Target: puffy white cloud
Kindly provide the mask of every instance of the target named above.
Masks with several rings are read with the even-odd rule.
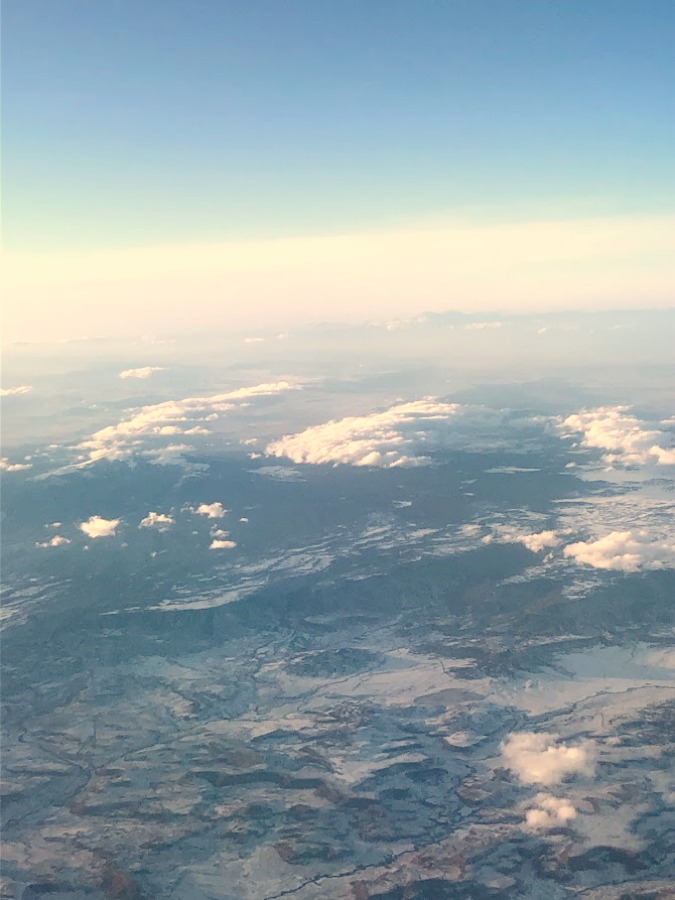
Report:
[[[575,808],[569,800],[558,798],[552,795],[539,792],[533,800],[533,806],[526,811],[525,826],[531,830],[545,830],[566,825],[570,821],[576,817],[577,813]]]
[[[675,568],[675,541],[659,540],[654,534],[643,530],[635,531],[614,531],[595,541],[579,542],[567,545],[563,554],[579,563],[600,569],[633,572],[645,569]]]
[[[33,464],[27,463],[10,463],[6,457],[0,458],[0,471],[10,472],[23,471],[31,468]]]
[[[214,539],[209,546],[209,549],[231,549],[237,547],[236,542],[232,541],[233,540]]]
[[[659,429],[646,426],[624,406],[616,406],[583,410],[564,419],[560,424],[561,430],[565,436],[582,435],[581,446],[606,451],[602,458],[608,465],[622,465],[671,464],[675,463],[675,450],[662,446],[669,441],[668,435]]]
[[[16,387],[10,388],[4,388],[0,389],[0,397],[19,395],[31,392],[33,389],[33,385],[21,385]]]
[[[44,542],[36,542],[36,546],[41,548],[45,548],[56,547],[69,544],[71,543],[70,539],[59,535],[56,535],[49,540]]]
[[[441,432],[447,429],[448,422],[459,414],[462,408],[459,404],[444,403],[434,398],[398,404],[383,412],[332,420],[324,424],[313,426],[300,433],[285,436],[267,446],[266,453],[271,456],[288,458],[297,463],[320,464],[324,463],[382,467],[411,466],[429,463],[429,457],[417,455],[415,450],[420,446],[431,449],[443,444]]]
[[[122,379],[136,378],[137,379],[146,379],[155,372],[164,371],[164,367],[150,366],[146,366],[144,367],[134,368],[125,370],[119,373],[119,377]]]
[[[173,517],[169,515],[150,511],[141,521],[138,527],[141,528],[156,528],[161,531],[166,531],[175,521]]]
[[[148,447],[148,443],[179,435],[197,436],[207,433],[203,423],[214,419],[220,413],[238,408],[255,398],[277,394],[298,387],[288,382],[282,381],[274,383],[266,383],[208,396],[189,397],[179,400],[171,400],[141,407],[116,424],[99,429],[86,440],[77,445],[77,449],[83,452],[78,466],[86,466],[101,460],[123,460],[135,454],[144,455],[153,462],[160,464],[174,464],[181,461],[184,453],[194,448],[184,444],[174,444],[170,446]]]
[[[223,506],[221,502],[214,502],[210,504],[202,503],[193,510],[196,514],[205,516],[212,519],[216,519],[223,518],[228,511]]]
[[[210,531],[211,538],[222,539],[229,537],[229,532],[220,528],[213,526]]]
[[[555,531],[551,530],[546,530],[538,533],[521,535],[516,539],[523,544],[531,551],[537,553],[549,548],[552,548],[558,545],[560,541]]]
[[[87,521],[80,524],[79,527],[88,537],[94,539],[111,536],[115,535],[117,527],[120,523],[121,519],[112,519],[108,520],[96,515],[90,517]]]
[[[595,767],[595,754],[593,745],[588,741],[576,746],[570,746],[560,742],[558,736],[549,733],[521,732],[510,734],[501,744],[502,757],[506,766],[515,773],[522,783],[550,785],[559,783],[569,776],[577,774],[592,775]]]

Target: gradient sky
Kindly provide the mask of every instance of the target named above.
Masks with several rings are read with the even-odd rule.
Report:
[[[3,5],[4,242],[10,271],[5,319],[12,338],[29,336],[31,318],[68,333],[110,330],[116,311],[130,317],[129,329],[149,327],[162,312],[167,329],[187,326],[183,307],[191,303],[193,324],[204,325],[215,315],[220,322],[332,316],[336,307],[377,315],[435,308],[495,308],[671,304],[675,133],[675,4],[670,0],[340,0],[249,0],[7,0]]]

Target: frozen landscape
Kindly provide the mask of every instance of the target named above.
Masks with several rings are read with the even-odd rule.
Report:
[[[672,897],[675,709],[673,474],[672,370],[662,363],[556,371],[544,365],[487,371],[449,365],[444,352],[511,331],[510,353],[535,337],[542,321],[520,318],[480,330],[474,320],[432,323],[435,357],[403,359],[390,353],[402,330],[418,329],[417,345],[428,338],[421,323],[362,332],[365,368],[347,340],[341,356],[329,331],[230,346],[226,367],[215,339],[196,352],[180,345],[80,347],[77,367],[47,349],[17,349],[8,359],[4,393],[3,526],[3,898],[175,898],[181,900],[305,898]],[[635,315],[635,327],[663,332],[671,317]],[[594,338],[582,320],[568,347]],[[622,319],[608,314],[592,324],[608,330]]]

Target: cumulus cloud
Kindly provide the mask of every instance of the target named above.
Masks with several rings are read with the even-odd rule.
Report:
[[[552,548],[558,545],[560,541],[555,531],[551,530],[547,530],[536,533],[520,535],[517,539],[520,543],[524,544],[531,551],[537,553],[549,548]]]
[[[605,570],[616,570],[626,572],[634,572],[645,569],[651,570],[667,568],[675,568],[675,542],[656,538],[653,534],[643,530],[627,531],[614,531],[595,541],[584,541],[570,544],[564,548],[564,555],[582,564]]]
[[[72,543],[69,539],[60,535],[56,535],[49,540],[44,542],[36,542],[36,546],[41,548],[45,548],[56,547]]]
[[[383,412],[331,421],[282,438],[269,444],[265,450],[269,456],[286,457],[297,463],[321,464],[390,467],[419,465],[429,463],[429,457],[415,454],[418,446],[432,449],[442,444],[441,432],[447,429],[448,422],[459,414],[462,408],[459,404],[444,403],[434,398],[398,404]]]
[[[151,375],[156,372],[165,370],[163,367],[151,366],[144,366],[146,367],[133,368],[125,370],[119,373],[119,378],[124,379],[134,378],[139,379],[146,379]]]
[[[502,757],[507,768],[513,771],[522,783],[550,785],[558,783],[573,774],[592,775],[595,767],[595,754],[593,745],[588,741],[576,746],[571,746],[561,743],[558,736],[549,733],[521,732],[510,734],[501,744]]]
[[[101,517],[102,516],[95,515],[79,525],[80,530],[84,532],[89,537],[94,539],[111,536],[115,535],[117,527],[120,523],[121,519],[112,519],[108,520]]]
[[[15,395],[19,395],[31,392],[33,389],[33,385],[22,385],[11,388],[0,388],[0,397],[10,396]]]
[[[221,502],[214,502],[210,504],[202,503],[193,510],[196,514],[205,516],[212,519],[216,519],[223,518],[228,511],[223,506]]]
[[[155,528],[161,531],[166,531],[175,521],[173,517],[169,515],[150,511],[141,521],[138,527],[141,528]]]
[[[546,830],[563,826],[576,817],[577,813],[575,808],[569,800],[558,798],[552,795],[539,792],[533,800],[533,806],[526,811],[525,824],[527,829],[534,830]]]
[[[564,419],[560,424],[560,429],[565,436],[581,435],[581,446],[603,450],[603,461],[610,465],[630,466],[652,464],[675,464],[675,450],[663,445],[669,442],[669,436],[658,428],[647,427],[624,406],[614,406],[583,410]]]
[[[168,437],[201,435],[208,433],[203,423],[211,421],[221,413],[236,409],[256,398],[273,395],[298,387],[285,381],[266,383],[208,396],[189,397],[141,407],[116,424],[99,429],[75,448],[82,451],[78,467],[86,466],[101,460],[122,460],[139,453],[157,464],[174,464],[183,460],[183,454],[193,449],[190,445],[175,443],[168,447],[161,445],[161,441]],[[160,441],[160,446],[152,446],[153,441]]]
[[[32,468],[32,464],[28,463],[10,463],[6,457],[2,457],[4,458],[0,458],[0,470],[7,472],[13,472],[25,470]]]
[[[237,546],[235,541],[230,540],[218,539],[214,539],[209,546],[209,549],[231,549]]]
[[[220,528],[213,526],[210,531],[210,535],[214,538],[221,539],[229,537],[229,532]]]

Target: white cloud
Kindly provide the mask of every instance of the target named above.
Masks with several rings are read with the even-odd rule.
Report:
[[[502,543],[521,543],[531,551],[535,553],[558,546],[561,540],[555,530],[546,530],[534,533],[524,532],[518,526],[497,524],[493,526],[494,535],[487,535],[482,538],[483,543],[490,543],[495,539]]]
[[[230,540],[214,539],[209,546],[209,549],[231,549],[237,547],[236,542]]]
[[[575,808],[569,800],[558,798],[552,795],[544,793],[538,793],[534,799],[532,808],[527,810],[525,821],[526,828],[533,830],[544,830],[564,826],[576,817],[577,813]]]
[[[210,531],[211,538],[222,539],[229,537],[229,532],[220,528],[213,526]]]
[[[193,510],[196,514],[205,516],[212,519],[216,519],[223,518],[228,511],[224,508],[220,502],[214,502],[210,504],[202,503]]]
[[[175,521],[173,517],[169,515],[150,511],[141,521],[138,527],[141,528],[156,528],[161,531],[166,531]]]
[[[88,439],[77,445],[77,449],[83,451],[78,467],[86,466],[101,460],[121,460],[140,453],[157,464],[174,464],[181,461],[184,453],[194,448],[187,445],[179,444],[147,448],[148,442],[159,441],[166,437],[203,435],[207,432],[202,423],[213,420],[217,414],[238,408],[255,398],[277,394],[298,387],[284,381],[274,383],[266,383],[209,396],[188,397],[181,400],[171,400],[138,408],[133,414],[117,423],[98,430]]]
[[[44,548],[55,547],[69,544],[71,543],[70,539],[59,535],[56,535],[48,541],[42,542],[36,542],[36,547]]]
[[[3,457],[4,458],[0,458],[0,470],[7,472],[23,471],[31,468],[33,464],[27,463],[10,463],[7,458]]]
[[[572,543],[564,548],[564,555],[579,563],[606,570],[616,570],[626,572],[634,572],[644,569],[652,569],[675,568],[675,542],[657,539],[654,534],[643,530],[637,531],[614,531],[594,541]]]
[[[31,392],[33,389],[33,385],[21,385],[16,387],[10,388],[4,388],[0,389],[0,397],[16,395],[19,395]]]
[[[547,530],[538,533],[521,535],[516,539],[526,546],[531,551],[536,553],[548,548],[553,548],[559,544],[559,539],[555,531],[551,530]]]
[[[91,517],[86,522],[80,523],[79,528],[89,537],[94,539],[111,536],[115,535],[117,527],[120,523],[121,519],[112,519],[108,520],[96,515]]]
[[[513,771],[523,783],[550,785],[559,783],[569,776],[577,774],[592,775],[595,767],[595,754],[593,746],[589,741],[576,746],[570,746],[560,742],[558,736],[550,733],[520,732],[510,734],[501,744],[502,757],[507,768]]]
[[[134,378],[139,379],[146,379],[155,372],[164,371],[164,367],[148,366],[135,368],[125,370],[119,373],[119,378],[124,379]]]
[[[430,449],[447,444],[447,423],[456,417],[463,408],[458,404],[444,403],[432,397],[396,405],[383,412],[334,420],[282,438],[269,444],[266,449],[266,454],[277,457],[287,457],[296,463],[320,464],[324,463],[382,467],[411,466],[425,464],[430,461],[428,456],[417,455],[416,450],[420,446]]]
[[[668,435],[659,429],[648,427],[635,416],[631,414],[626,406],[616,406],[583,410],[564,419],[560,424],[561,430],[565,436],[582,435],[581,446],[606,451],[603,455],[603,461],[610,465],[625,465],[671,464],[675,463],[675,450],[661,446],[669,440]]]
[[[493,321],[491,322],[480,322],[468,323],[463,327],[467,330],[477,331],[484,330],[491,330],[500,329],[503,323],[498,321]]]

